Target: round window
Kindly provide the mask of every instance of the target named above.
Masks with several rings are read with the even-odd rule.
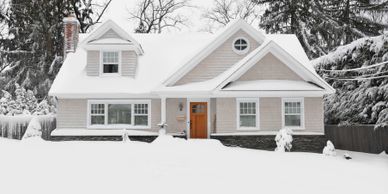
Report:
[[[234,45],[233,46],[236,53],[240,54],[244,54],[248,51],[249,45],[248,41],[246,39],[242,38],[238,38],[234,41]]]

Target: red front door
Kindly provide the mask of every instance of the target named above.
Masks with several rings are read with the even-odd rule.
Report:
[[[207,102],[191,102],[190,105],[190,138],[207,138]]]

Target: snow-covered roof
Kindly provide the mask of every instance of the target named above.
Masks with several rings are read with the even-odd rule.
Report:
[[[106,44],[113,41],[119,44],[136,43],[142,50],[142,54],[138,59],[137,71],[135,77],[115,76],[88,76],[86,72],[86,51],[80,46],[75,53],[69,53],[50,90],[49,94],[61,98],[106,98],[157,97],[160,93],[191,92],[205,93],[209,94],[212,90],[223,88],[227,83],[235,81],[233,77],[242,72],[245,67],[255,59],[259,59],[260,55],[272,49],[280,50],[287,55],[288,59],[292,59],[293,63],[298,63],[299,67],[296,67],[303,70],[304,75],[310,78],[305,81],[310,81],[328,90],[332,89],[329,85],[320,78],[311,65],[301,45],[295,35],[280,34],[266,35],[258,32],[254,35],[254,29],[244,22],[240,21],[233,22],[217,34],[213,34],[201,32],[162,34],[137,34],[131,33],[122,29],[118,30],[118,25],[111,20],[107,20],[107,24],[103,24],[89,34],[79,36],[81,44],[89,43],[100,44]],[[169,86],[166,82],[171,76],[176,77],[185,66],[192,65],[190,61],[197,55],[202,53],[204,49],[215,43],[227,38],[223,33],[232,33],[239,29],[243,29],[247,32],[253,35],[256,40],[262,43],[260,46],[230,68],[213,79],[197,83],[191,83],[180,86]],[[109,26],[118,31],[126,39],[96,39],[98,36],[107,31]]]
[[[131,34],[131,36],[139,42],[146,53],[138,58],[138,67],[135,78],[120,76],[88,76],[86,73],[86,62],[87,58],[85,50],[79,47],[75,53],[69,53],[50,90],[50,95],[69,98],[108,97],[113,97],[112,94],[118,94],[122,97],[131,97],[143,95],[151,95],[151,91],[156,87],[170,74],[172,70],[178,67],[186,57],[192,55],[210,39],[213,35],[206,33],[184,33],[180,34]],[[82,35],[79,39],[84,39],[86,35]]]

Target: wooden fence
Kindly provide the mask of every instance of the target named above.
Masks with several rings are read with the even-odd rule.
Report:
[[[337,149],[341,149],[355,151],[373,153],[380,153],[384,151],[388,152],[388,127],[374,129],[373,125],[348,126],[347,126],[325,125],[325,133],[328,140],[332,141],[334,145]]]

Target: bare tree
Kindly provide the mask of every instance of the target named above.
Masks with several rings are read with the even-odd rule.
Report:
[[[189,0],[140,0],[135,10],[130,12],[130,20],[135,20],[138,22],[138,26],[135,30],[136,33],[161,33],[163,29],[168,28],[175,28],[180,29],[180,26],[185,24],[187,22],[187,18],[178,12],[185,7],[190,7]]]
[[[106,0],[102,2],[97,0],[69,0],[68,3],[68,10],[74,13],[80,24],[80,29],[81,33],[86,33],[89,29],[92,26],[100,22],[100,20],[102,16],[105,12],[112,0]]]
[[[227,25],[231,20],[238,19],[244,19],[247,23],[251,24],[255,22],[258,22],[260,10],[258,6],[253,2],[249,0],[214,0],[214,4],[213,4],[212,8],[205,10],[202,17],[210,21],[206,29],[207,31],[211,31],[215,28],[221,27]]]

